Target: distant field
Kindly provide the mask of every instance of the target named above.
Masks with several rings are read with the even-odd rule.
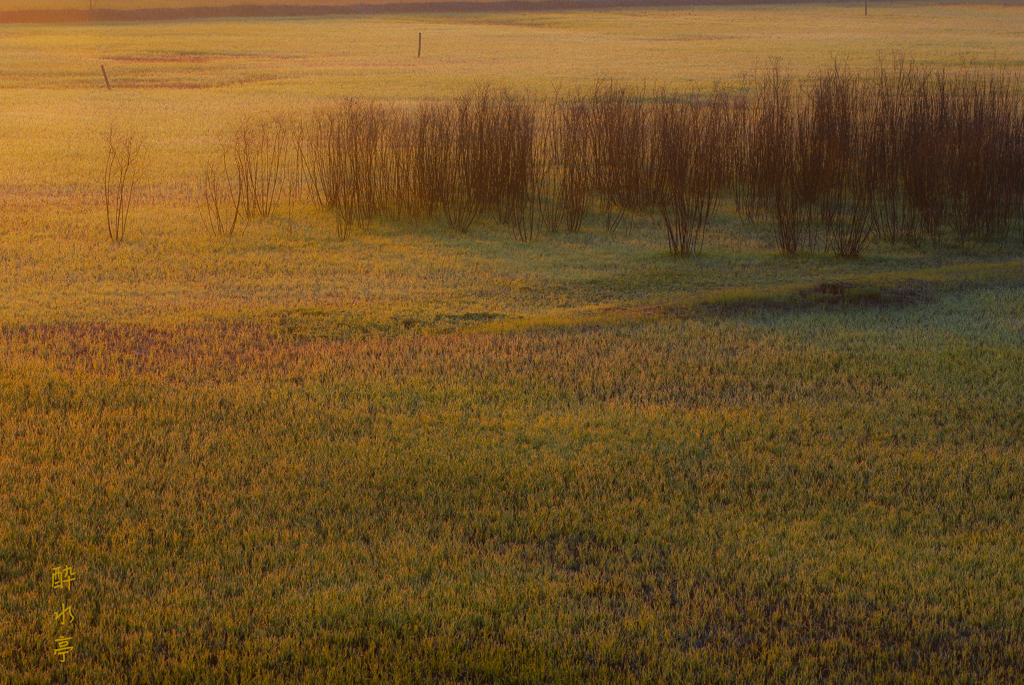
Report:
[[[465,2],[446,0],[431,0],[397,3],[390,0],[340,0],[336,2],[314,2],[303,0],[294,3],[259,0],[255,2],[238,2],[219,0],[204,2],[173,0],[158,2],[125,0],[108,2],[94,2],[91,9],[87,0],[75,4],[18,2],[0,7],[0,23],[83,23],[168,21],[241,17],[311,17],[365,14],[391,14],[415,12],[434,12],[525,11],[531,6],[545,10],[587,10],[599,6],[589,0],[514,0],[509,3],[502,0],[472,0]]]
[[[112,10],[178,9],[248,6],[252,7],[271,6],[316,7],[362,5],[381,5],[396,4],[394,0],[92,0],[90,8],[90,0],[7,0],[0,11],[37,10]],[[406,3],[427,4],[438,4],[451,3],[452,0],[400,0]],[[475,4],[486,4],[502,2],[502,0],[473,0]],[[985,5],[977,0],[971,0],[957,5]],[[704,4],[695,1],[695,5]],[[884,3],[891,6],[891,2]]]
[[[899,49],[928,64],[954,65],[965,59],[1019,64],[1020,31],[1024,23],[1024,8],[1013,6],[882,5],[865,18],[861,6],[831,5],[622,10],[594,12],[416,15],[319,19],[233,20],[122,25],[5,26],[0,29],[4,74],[3,89],[73,88],[99,88],[98,63],[110,59],[115,85],[122,88],[228,88],[230,93],[176,93],[178,103],[229,95],[236,100],[260,102],[269,95],[304,100],[321,96],[362,95],[388,98],[445,96],[483,79],[541,90],[607,77],[679,87],[692,84],[733,83],[774,56],[799,75],[824,65],[834,57],[862,66],[873,65],[879,56]],[[417,33],[424,33],[423,58],[416,60]]]
[[[93,0],[91,8],[95,10],[114,10],[177,9],[183,9],[207,7],[228,7],[244,5],[249,6],[294,6],[301,7],[320,6],[345,6],[359,4],[391,4],[392,0]],[[0,9],[12,11],[25,10],[90,10],[89,0],[10,0]],[[424,4],[440,3],[444,0],[424,0]]]
[[[384,682],[1020,682],[1024,677],[1024,383],[1024,249],[1020,237],[971,249],[872,242],[858,260],[777,252],[769,227],[743,225],[726,199],[698,260],[671,257],[655,216],[610,236],[592,214],[578,234],[544,234],[524,245],[490,219],[457,236],[439,219],[379,222],[341,242],[326,215],[307,204],[250,224],[231,240],[206,233],[197,210],[200,166],[244,115],[308,110],[350,95],[399,103],[448,98],[482,82],[548,95],[610,79],[651,87],[739,89],[774,56],[798,76],[843,59],[859,70],[898,49],[931,66],[1019,64],[1024,10],[1014,6],[879,5],[816,5],[88,25],[0,25],[0,683]],[[103,136],[112,122],[135,126],[150,144],[138,211],[124,244],[107,240],[102,200]],[[54,657],[55,615],[65,600],[75,609],[74,652],[63,665]],[[51,567],[71,563],[79,578],[66,594],[49,587]]]

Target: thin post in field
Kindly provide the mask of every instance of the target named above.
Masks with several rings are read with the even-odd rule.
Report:
[[[422,45],[422,32],[419,32],[419,36],[418,49],[417,55],[418,59],[421,55]]]
[[[110,91],[111,87],[107,74],[105,70],[105,66],[101,64],[101,70],[105,81],[106,87]]]

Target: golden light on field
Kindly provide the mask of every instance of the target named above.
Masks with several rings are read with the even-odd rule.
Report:
[[[928,64],[954,64],[965,58],[1014,63],[1019,59],[1024,10],[1016,6],[964,5],[895,5],[884,2],[864,17],[856,5],[793,5],[551,13],[403,15],[382,17],[197,21],[193,22],[41,26],[2,25],[5,87],[97,87],[95,59],[113,62],[123,87],[154,88],[232,87],[284,94],[305,80],[302,97],[356,95],[390,98],[445,96],[483,80],[542,90],[588,82],[598,77],[647,81],[672,87],[738,80],[771,57],[779,57],[790,69],[802,74],[839,57],[857,67],[872,65],[879,55],[898,49]],[[422,59],[416,60],[417,34],[422,30],[425,41]]]
[[[930,69],[975,63],[963,91],[1021,66],[1024,9],[1018,6],[890,4],[783,5],[74,25],[0,25],[0,682],[638,682],[1021,681],[1024,677],[1024,445],[1024,202],[1008,207],[996,239],[954,241],[921,231],[888,241],[877,235],[849,260],[815,248],[780,254],[780,230],[742,208],[737,184],[723,191],[700,257],[671,255],[659,212],[643,207],[612,231],[596,198],[578,226],[516,240],[494,211],[457,233],[438,212],[383,213],[348,226],[309,196],[241,222],[232,236],[204,225],[203,200],[218,154],[282,115],[294,159],[311,150],[337,152],[346,97],[383,101],[378,119],[397,140],[405,123],[448,119],[402,119],[421,101],[447,102],[481,83],[532,95],[534,104],[579,88],[646,107],[656,103],[627,89],[594,90],[599,79],[653,89],[744,92],[772,58],[799,78],[841,61],[833,86],[900,50]],[[989,166],[979,177],[1010,185],[1024,155],[1021,92],[1009,87],[983,137]],[[136,209],[122,236],[107,232],[104,180],[119,169],[107,143],[141,158]],[[685,114],[740,100],[660,101],[658,132],[687,142]],[[185,0],[99,0],[100,7],[181,6]],[[748,162],[724,142],[730,171]],[[899,103],[937,103],[925,88]],[[46,4],[8,0],[2,10]]]
[[[111,120],[130,121],[151,140],[147,192],[157,195],[143,240],[153,239],[153,255],[162,254],[166,246],[197,239],[193,191],[201,162],[243,113],[301,110],[338,97],[369,97],[400,101],[449,97],[484,81],[543,94],[590,85],[599,77],[683,89],[721,83],[734,88],[773,56],[798,75],[826,65],[835,57],[866,68],[897,47],[928,65],[955,65],[967,55],[983,61],[1004,63],[1019,52],[1022,11],[1019,7],[894,5],[875,7],[866,20],[854,7],[814,5],[524,14],[435,15],[253,21],[228,20],[120,25],[8,25],[0,27],[2,169],[0,181],[8,186],[8,204],[38,209],[33,250],[47,243],[57,264],[70,257],[90,274],[102,269],[76,246],[99,240],[96,230],[102,138]],[[415,59],[416,37],[421,30],[425,38],[423,58]],[[156,287],[152,274],[139,281],[140,294]],[[114,89],[105,91],[99,65],[105,65]],[[20,310],[42,293],[6,305]]]

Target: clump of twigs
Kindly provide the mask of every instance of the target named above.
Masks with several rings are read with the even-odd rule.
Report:
[[[208,162],[203,172],[200,189],[202,217],[206,228],[217,236],[230,237],[235,234],[242,214],[243,191],[241,177],[231,173],[232,168],[227,152],[223,153]]]
[[[730,136],[729,104],[726,96],[719,91],[706,98],[681,99],[663,95],[655,114],[653,156],[653,191],[656,204],[666,230],[671,254],[679,256],[697,256],[701,248],[707,223],[718,206],[729,180]]]
[[[262,119],[246,117],[234,131],[231,149],[233,153],[237,184],[240,191],[240,207],[244,218],[249,221],[258,218],[264,219],[270,216],[275,210],[283,188],[283,171],[285,164],[289,134],[287,121],[281,117]]]
[[[599,197],[607,231],[612,234],[628,219],[632,220],[651,204],[653,185],[651,176],[652,108],[643,93],[614,84],[600,84],[591,95],[591,113],[590,132],[592,139],[593,187]]]
[[[109,238],[114,242],[121,242],[125,239],[133,210],[140,178],[144,168],[145,158],[145,143],[142,137],[134,130],[122,128],[112,123],[105,137],[106,159],[103,182],[107,229]]]

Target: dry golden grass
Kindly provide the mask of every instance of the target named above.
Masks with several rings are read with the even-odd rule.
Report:
[[[926,305],[660,321],[634,326],[490,334],[349,336],[293,328],[294,319],[263,325],[208,324],[155,328],[102,323],[8,326],[0,330],[0,478],[5,496],[0,501],[0,672],[7,683],[281,681],[489,682],[799,680],[819,682],[985,680],[1010,683],[1021,677],[1021,555],[1022,290],[963,292]],[[80,579],[68,595],[78,615],[74,658],[60,668],[51,650],[60,596],[48,588],[48,568],[57,562],[74,564]]]
[[[0,63],[5,64],[0,100],[0,177],[7,213],[1,241],[13,265],[1,273],[10,294],[2,306],[5,318],[113,315],[130,318],[221,315],[241,308],[275,310],[326,304],[376,312],[380,318],[428,316],[453,308],[510,311],[578,307],[579,297],[552,295],[575,283],[628,277],[621,290],[642,297],[653,289],[745,285],[720,275],[730,269],[758,281],[776,282],[836,267],[827,261],[806,269],[770,255],[767,241],[722,221],[707,258],[699,265],[680,265],[662,256],[658,232],[647,230],[624,242],[595,235],[546,241],[541,246],[511,247],[491,229],[481,229],[488,238],[462,243],[430,226],[383,227],[347,246],[333,245],[327,224],[313,215],[293,229],[277,221],[251,228],[243,239],[225,244],[201,233],[195,186],[206,157],[243,113],[309,108],[332,98],[351,95],[401,100],[448,96],[488,80],[539,92],[590,85],[601,76],[683,88],[719,81],[734,85],[774,54],[800,74],[827,63],[832,55],[845,56],[855,65],[872,65],[881,53],[899,47],[932,64],[956,64],[966,52],[985,59],[1012,56],[1021,12],[1017,7],[896,6],[880,7],[866,20],[847,6],[812,6],[300,20],[224,21],[130,25],[0,27]],[[123,249],[107,245],[101,227],[102,138],[112,121],[137,127],[147,138],[150,152],[138,220]],[[849,268],[860,270],[919,268],[949,258],[926,251],[881,253]],[[414,58],[416,32],[425,32],[424,58]],[[115,89],[104,90],[99,65],[105,64]],[[651,265],[637,271],[637,259]]]
[[[352,5],[383,5],[392,4],[393,0],[92,0],[91,9],[96,10],[106,10],[125,11],[155,9],[178,9],[211,8],[244,6],[255,7],[265,6],[320,7],[327,6],[340,7]],[[90,10],[90,0],[8,0],[0,11],[47,10]],[[424,4],[441,3],[449,0],[416,0]]]
[[[651,225],[612,239],[591,219],[582,232],[518,244],[490,224],[459,237],[431,222],[379,225],[339,243],[327,218],[304,207],[294,223],[275,216],[228,240],[201,232],[195,191],[202,160],[244,112],[304,109],[347,94],[401,101],[446,97],[485,80],[545,93],[608,77],[683,88],[720,81],[731,86],[773,54],[800,74],[840,56],[861,67],[896,47],[932,64],[1016,59],[1022,16],[1020,7],[892,5],[871,10],[835,5],[122,25],[0,26],[0,681],[7,683],[763,681],[1014,682],[1024,678],[1022,518],[1024,451],[1022,247],[1007,242],[970,252],[871,245],[861,260],[776,255],[768,228],[746,229],[728,212],[714,222],[701,260],[674,260]],[[113,119],[145,134],[149,153],[138,213],[123,245],[106,239],[102,205],[103,137]],[[55,595],[47,574],[54,563],[74,564],[75,653],[63,666],[53,657]],[[424,31],[424,58],[415,60],[416,32]],[[114,89],[104,90],[99,65],[106,64]],[[847,282],[839,295],[820,283]]]
[[[227,86],[258,96],[287,93],[294,97],[358,95],[388,98],[447,96],[479,81],[500,82],[544,91],[558,85],[589,84],[597,77],[654,82],[677,88],[694,83],[733,82],[775,55],[799,74],[818,68],[835,56],[849,59],[854,67],[874,64],[878,54],[901,49],[929,64],[955,64],[965,57],[1019,63],[1018,36],[1024,24],[1024,10],[1018,6],[886,4],[872,9],[868,18],[857,5],[814,5],[800,6],[706,7],[551,13],[404,15],[400,16],[55,26],[3,25],[0,50],[5,66],[5,87],[99,88],[97,61],[123,61],[114,71],[121,86],[157,88]],[[424,32],[423,58],[416,60],[417,32]]]

